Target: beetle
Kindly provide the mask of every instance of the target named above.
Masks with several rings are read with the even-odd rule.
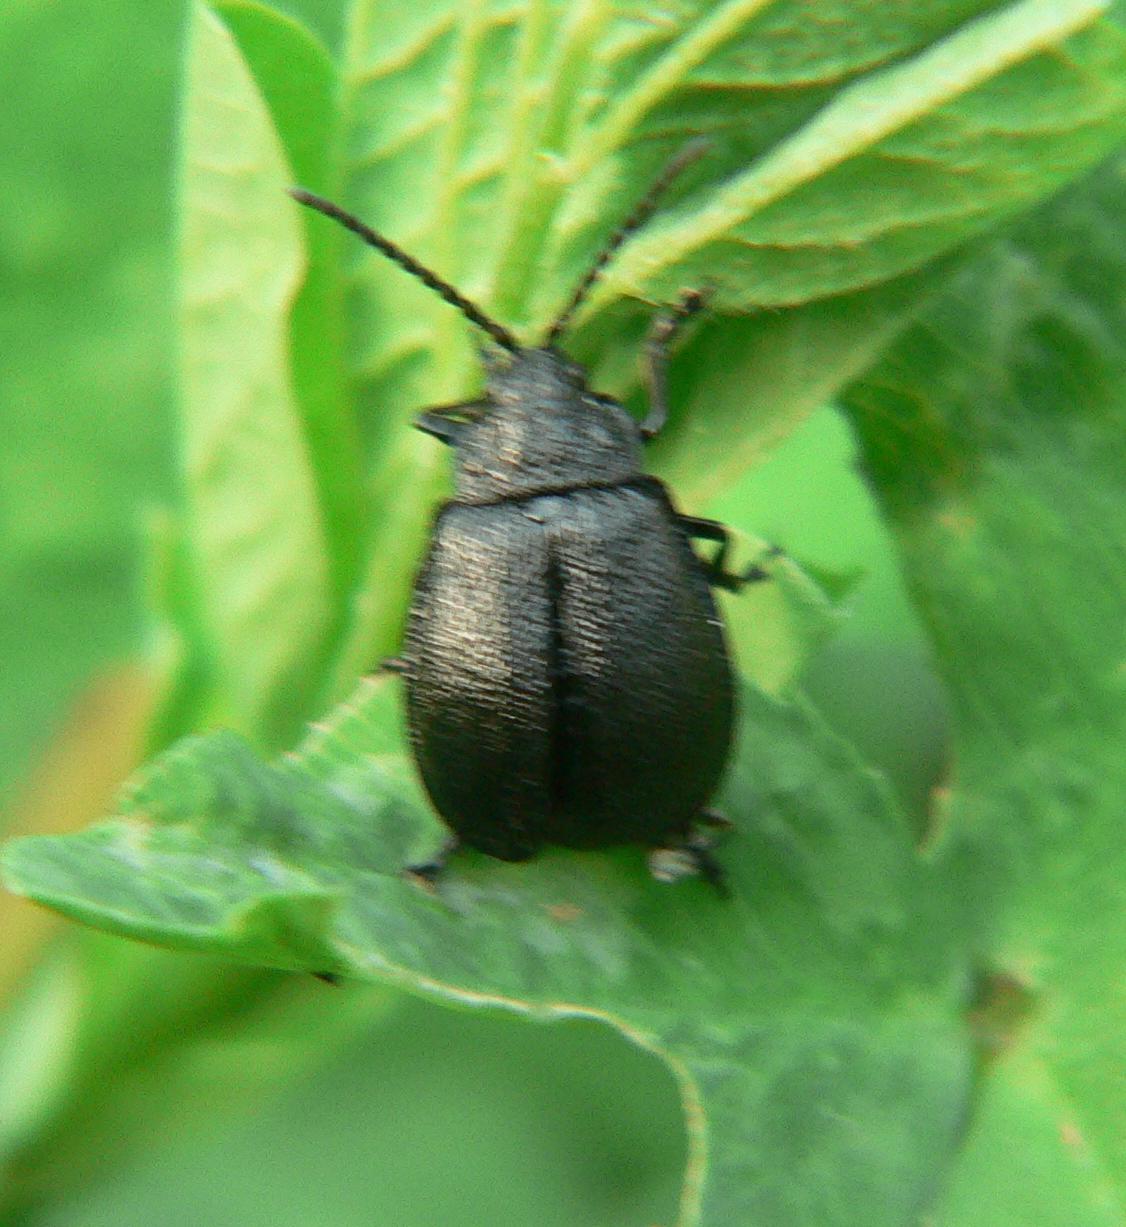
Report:
[[[737,574],[727,569],[730,535],[721,523],[679,513],[662,481],[643,472],[642,449],[667,420],[666,369],[670,344],[704,298],[694,291],[654,319],[643,354],[651,408],[642,422],[589,386],[585,369],[558,349],[558,342],[604,268],[625,239],[647,221],[671,181],[703,151],[696,141],[673,158],[625,222],[613,233],[538,346],[527,346],[449,284],[382,235],[328,200],[296,187],[292,197],[341,224],[434,290],[486,333],[500,352],[485,356],[486,389],[480,400],[425,409],[415,426],[455,450],[455,496],[440,506],[413,590],[401,656],[384,664],[404,677],[410,741],[423,784],[452,836],[435,860],[407,871],[431,884],[459,843],[505,861],[527,861],[545,844],[587,849],[636,844],[648,848],[651,873],[663,881],[698,872],[723,891],[723,872],[712,854],[709,829],[731,825],[708,806],[729,754],[736,703],[729,652],[711,588],[737,589],[766,575],[758,565]],[[717,544],[708,559],[695,553],[693,539]]]

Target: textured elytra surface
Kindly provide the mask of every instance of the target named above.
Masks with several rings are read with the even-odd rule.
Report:
[[[1122,1170],[1117,1119],[1119,925],[1117,618],[1116,476],[1122,378],[1113,290],[1121,184],[1110,178],[1099,198],[1081,193],[1070,225],[1049,214],[1004,258],[933,314],[867,389],[865,455],[902,541],[957,708],[964,773],[951,780],[951,812],[974,843],[949,883],[918,863],[883,793],[815,720],[751,694],[724,802],[745,833],[727,851],[739,897],[731,914],[691,885],[678,893],[647,886],[636,854],[555,854],[523,868],[469,864],[444,897],[453,917],[403,889],[392,870],[438,835],[406,779],[396,707],[366,691],[296,757],[274,762],[230,738],[188,745],[154,771],[112,824],[71,844],[34,844],[8,854],[12,882],[71,913],[122,932],[275,965],[349,968],[465,999],[493,999],[530,1011],[594,1010],[650,1042],[679,1070],[694,1109],[685,1220],[805,1222],[977,1222],[985,1204],[998,1222],[1121,1223]],[[676,229],[749,168],[721,150],[753,94],[760,182],[795,211],[785,261],[805,262],[813,298],[774,314],[710,323],[676,368],[678,416],[655,461],[689,508],[871,360],[913,308],[932,268],[882,282],[879,261],[865,263],[853,291],[817,298],[846,266],[854,228],[895,232],[920,261],[959,231],[941,224],[955,205],[986,226],[1073,175],[1120,139],[1120,30],[1096,5],[914,6],[902,25],[852,4],[848,40],[787,4],[688,8],[658,32],[641,20],[606,46],[585,9],[560,27],[549,8],[509,8],[506,37],[527,56],[517,80],[490,85],[473,43],[481,10],[452,9],[399,57],[406,76],[430,64],[447,108],[415,147],[404,129],[398,193],[382,193],[377,166],[348,200],[406,240],[417,223],[424,255],[445,247],[469,265],[466,289],[544,304],[526,315],[546,319],[626,198],[629,167],[659,153],[628,144],[661,106],[716,125],[722,141],[714,182],[702,166],[666,222]],[[306,429],[278,430],[269,401],[217,421],[195,402],[214,458],[238,435],[238,466],[194,468],[194,505],[217,534],[235,475],[239,499],[273,501],[261,472],[312,469],[318,498],[293,500],[292,567],[304,548],[327,553],[331,610],[325,654],[291,655],[320,684],[324,655],[338,661],[336,693],[396,642],[410,571],[433,499],[427,467],[446,469],[438,449],[399,428],[424,403],[460,395],[475,369],[458,321],[420,298],[417,313],[394,274],[356,256],[354,369],[368,410],[364,449],[350,444],[351,402],[339,393],[332,328],[314,332],[303,289],[294,326],[298,398],[279,401]],[[221,25],[197,22],[194,54],[221,60],[225,98],[191,155],[201,171],[223,165],[230,194],[197,196],[193,244],[260,243],[291,259],[287,235],[258,223],[286,177],[282,154],[318,187],[306,150],[341,148],[325,135],[384,119],[281,104],[296,66],[337,84],[337,68],[282,21],[247,22],[242,12],[237,56]],[[476,130],[526,153],[525,166],[562,131],[567,150],[584,157],[592,132],[567,129],[573,82],[633,40],[655,50],[639,83],[623,54],[614,89],[633,98],[582,183],[513,179],[512,245],[468,241],[473,174],[450,180],[438,200],[410,189],[430,154],[453,166]],[[270,580],[234,535],[208,554],[206,581],[237,596],[250,696],[292,694],[272,651],[250,651],[256,620],[277,611]],[[65,1166],[68,1130],[113,1142],[126,1113],[68,1114],[28,1089],[65,1086],[70,1070],[32,1065],[39,1079],[0,1078],[12,1118]],[[99,994],[96,1031],[107,1049],[115,1020],[137,1045],[171,1043],[137,1004],[166,1003],[173,960],[132,994]],[[640,312],[605,300],[575,340],[626,387]],[[933,124],[937,168],[899,158],[916,191],[893,191],[897,158],[861,152],[895,120],[901,143]],[[757,53],[799,39],[810,90],[754,86]],[[200,667],[211,634],[189,587],[160,607]],[[695,73],[750,63],[737,106],[708,111],[717,90],[688,88]],[[283,363],[276,298],[262,315],[242,312],[246,338]],[[230,712],[233,696],[204,686],[165,730],[190,729],[201,708]],[[229,130],[265,108],[282,138],[247,150]],[[358,4],[347,63],[358,66],[375,11]],[[892,70],[902,109],[864,127]],[[794,277],[771,284],[764,258],[747,297],[793,293]],[[334,452],[376,485],[372,506],[358,498]],[[774,668],[786,679],[809,641],[799,632]],[[992,1057],[973,1080],[967,1023]],[[332,301],[342,286],[333,261],[316,257]],[[95,1050],[80,1093],[90,1109],[99,1081]],[[40,1016],[60,1027],[72,1016],[74,994]],[[249,709],[239,718],[267,743],[278,744]],[[1005,1017],[1005,985],[1029,1007]],[[491,126],[487,94],[512,113]],[[341,506],[373,535],[344,531]],[[819,195],[808,186],[832,174],[836,191]],[[828,242],[802,248],[801,230]]]
[[[471,845],[511,861],[526,859],[543,843],[591,848],[631,842],[655,847],[682,842],[713,794],[729,747],[732,710],[731,676],[723,634],[703,568],[658,483],[642,481],[598,489],[579,489],[486,506],[445,505],[412,601],[404,654],[410,730],[423,778],[440,814]]]

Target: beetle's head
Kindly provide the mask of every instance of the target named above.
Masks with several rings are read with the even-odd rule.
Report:
[[[457,448],[457,485],[459,497],[469,501],[487,501],[579,485],[609,484],[637,477],[642,471],[642,442],[638,424],[619,404],[588,389],[584,368],[554,348],[519,349],[508,361],[490,366],[484,413],[460,435]]]
[[[488,364],[487,390],[490,400],[497,404],[512,404],[525,403],[532,399],[559,401],[567,400],[586,391],[587,374],[582,366],[554,347],[522,348],[512,354],[500,354]]]

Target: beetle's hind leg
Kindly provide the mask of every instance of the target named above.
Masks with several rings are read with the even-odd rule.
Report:
[[[727,571],[727,562],[731,544],[730,531],[721,523],[714,520],[685,515],[680,515],[678,520],[689,537],[717,542],[718,548],[713,556],[704,563],[709,582],[714,586],[733,592],[738,592],[748,583],[758,582],[770,578],[769,572],[756,562],[740,573]],[[783,552],[777,547],[771,547],[767,555],[774,558]]]
[[[724,870],[712,851],[717,841],[714,831],[731,829],[733,825],[726,817],[713,810],[703,810],[685,835],[672,840],[666,845],[651,849],[648,855],[649,870],[655,880],[666,883],[675,882],[685,877],[700,876],[712,886],[722,898],[730,897]]]

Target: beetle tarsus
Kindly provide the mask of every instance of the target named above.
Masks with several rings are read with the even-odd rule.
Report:
[[[544,342],[547,347],[554,347],[606,266],[625,241],[650,218],[665,192],[679,175],[711,149],[712,143],[705,138],[696,137],[681,147],[660,173],[647,192],[624,222],[613,232],[576,288],[567,304],[548,330]]]
[[[734,829],[734,823],[720,812],[709,808],[701,811],[686,841],[687,849],[694,862],[697,873],[705,879],[722,898],[730,898],[725,869],[715,857],[712,851],[717,842],[721,842],[727,833]]]
[[[668,844],[651,850],[648,857],[649,872],[658,882],[671,883],[687,877],[701,876],[723,898],[730,897],[725,871],[712,852],[717,838],[713,832],[730,830],[734,826],[725,816],[712,809],[705,809],[698,814],[696,822],[685,837],[675,839]]]
[[[715,587],[736,593],[749,583],[759,582],[770,578],[770,572],[757,562],[740,572],[727,571],[727,561],[731,546],[730,530],[719,521],[694,516],[680,515],[680,522],[689,537],[717,542],[718,548],[714,555],[704,563],[708,581]],[[767,557],[776,557],[782,553],[779,547],[772,546],[767,553]]]
[[[648,856],[648,864],[651,876],[657,881],[663,883],[674,883],[690,877],[701,877],[723,897],[729,897],[724,870],[709,848],[691,843],[685,843],[679,845],[652,849]]]
[[[444,862],[433,861],[418,865],[406,866],[403,871],[404,876],[415,884],[429,893],[435,893],[437,880],[445,867]]]
[[[378,667],[378,671],[399,675],[406,675],[409,670],[408,662],[404,659],[399,657],[389,657],[381,661]]]

